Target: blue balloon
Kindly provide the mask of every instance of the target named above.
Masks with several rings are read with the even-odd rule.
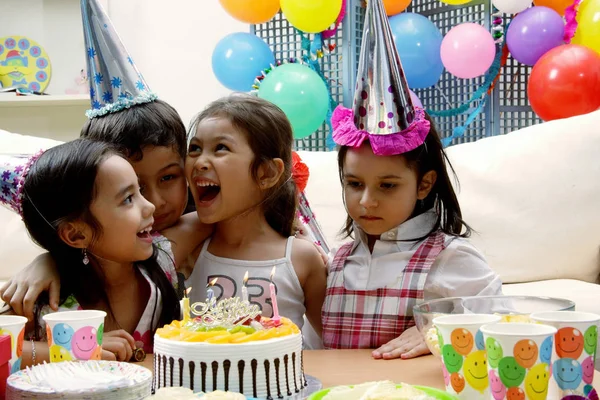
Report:
[[[219,82],[229,89],[237,91],[250,91],[256,77],[260,75],[262,70],[269,68],[270,65],[275,63],[275,59],[273,53],[268,44],[254,34],[239,32],[227,35],[219,41],[213,51],[212,58],[212,69]]]
[[[579,362],[576,360],[568,358],[562,358],[555,361],[552,369],[553,375],[560,389],[565,390],[576,390],[582,381],[582,368]]]
[[[413,13],[402,13],[391,17],[389,21],[405,75],[410,88],[425,88],[435,85],[439,80],[444,68],[441,58],[440,51],[443,36],[437,27],[427,18],[421,15]]]
[[[73,328],[69,325],[64,323],[59,323],[54,326],[52,333],[53,339],[52,337],[54,343],[67,349],[67,350],[71,350],[71,344],[72,338],[75,332]]]
[[[479,329],[476,334],[476,339],[475,337],[476,345],[478,350],[485,350],[485,344],[483,334]]]

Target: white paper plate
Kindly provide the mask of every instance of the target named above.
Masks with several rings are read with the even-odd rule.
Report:
[[[85,362],[68,362],[44,364],[23,370],[11,375],[7,381],[6,399],[52,399],[56,398],[67,399],[71,398],[100,399],[123,399],[128,400],[143,399],[151,395],[152,372],[141,366],[122,362],[102,361],[87,361]]]

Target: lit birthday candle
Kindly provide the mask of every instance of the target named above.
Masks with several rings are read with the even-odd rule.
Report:
[[[189,294],[191,291],[192,287],[189,288],[185,290],[184,289],[183,308],[183,322],[184,324],[190,321],[191,317],[189,298]]]
[[[216,283],[218,279],[219,278],[214,278],[214,279],[210,281],[207,285],[207,303],[210,307],[212,305],[214,297],[214,292],[212,288]]]
[[[276,266],[274,266],[270,275],[270,292],[271,300],[273,311],[273,316],[272,320],[276,323],[280,323],[280,317],[279,315],[277,302],[276,295],[276,291],[275,286],[273,282],[273,278],[275,274],[276,268]]]
[[[246,272],[243,279],[242,294],[242,301],[244,302],[248,302],[248,294],[247,287],[248,275],[248,271],[246,271]]]

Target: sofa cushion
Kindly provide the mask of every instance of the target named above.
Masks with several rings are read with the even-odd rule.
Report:
[[[63,142],[45,138],[24,135],[13,133],[0,129],[0,153],[5,154],[33,154],[42,149],[46,149],[57,145]]]
[[[32,261],[34,257],[44,251],[32,242],[28,236],[23,223],[19,215],[0,205],[0,280],[7,280],[17,271]],[[42,149],[46,149],[62,143],[54,140],[16,134],[0,130],[0,152],[3,154],[32,154]]]
[[[524,295],[561,298],[567,299],[575,302],[576,311],[590,312],[600,314],[600,304],[597,299],[600,299],[600,285],[583,281],[570,279],[553,279],[534,282],[507,284],[503,285],[503,293],[506,295]]]
[[[566,278],[595,282],[600,274],[599,250],[600,242],[600,213],[598,200],[600,196],[600,164],[599,160],[600,138],[600,110],[587,115],[535,125],[515,132],[449,148],[448,154],[460,180],[459,199],[465,219],[479,233],[471,240],[486,256],[490,264],[500,275],[505,283],[511,283]]]

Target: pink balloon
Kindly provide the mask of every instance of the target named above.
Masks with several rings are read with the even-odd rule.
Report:
[[[465,23],[456,26],[449,31],[444,38],[441,45],[441,56],[442,62],[446,69],[453,75],[460,78],[468,79],[483,75],[493,63],[496,51],[494,40],[489,32],[485,28],[478,24],[472,23]]]
[[[423,107],[422,103],[418,97],[413,91],[409,89],[410,95],[411,100],[413,104],[413,106],[421,108],[423,108]]]

